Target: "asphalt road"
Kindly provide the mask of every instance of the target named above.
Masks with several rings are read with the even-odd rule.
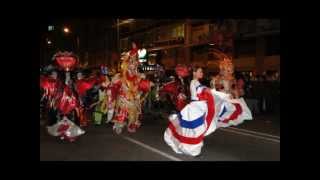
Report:
[[[106,124],[99,126],[91,125],[85,128],[86,133],[73,143],[62,141],[56,137],[52,137],[46,133],[46,129],[44,125],[40,125],[40,160],[43,161],[280,161],[280,128],[275,122],[271,123],[264,120],[257,120],[247,121],[243,124],[236,127],[226,128],[222,128],[213,133],[205,138],[204,146],[200,157],[193,157],[185,155],[176,154],[163,140],[163,134],[168,123],[163,119],[152,117],[145,120],[140,128],[136,133],[129,133],[125,131],[120,135],[115,134],[112,130],[112,124]],[[259,129],[264,129],[264,131],[259,131]]]

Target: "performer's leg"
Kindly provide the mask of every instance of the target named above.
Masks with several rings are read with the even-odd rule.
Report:
[[[139,119],[138,120],[139,116],[139,112],[137,108],[136,107],[132,107],[134,108],[130,109],[128,117],[128,125],[127,130],[130,132],[136,132],[136,129],[140,126]]]
[[[125,123],[123,122],[115,122],[113,128],[113,129],[117,134],[121,134],[122,132],[122,130],[125,125]]]
[[[129,112],[128,119],[128,124],[127,128],[128,132],[135,132],[135,130],[134,126],[135,122],[134,118],[135,118],[133,113],[131,112]]]
[[[126,109],[119,107],[118,106],[117,112],[115,116],[114,124],[113,129],[117,134],[120,134],[122,131],[122,129],[125,125],[125,120],[128,116],[128,113]]]
[[[112,122],[111,121],[113,117],[114,111],[114,109],[109,109],[107,114],[107,118],[106,123]]]
[[[50,126],[56,123],[57,121],[57,110],[52,108],[49,108],[48,113],[48,126]]]
[[[76,111],[74,110],[65,116],[71,121],[78,125],[80,124],[77,122],[79,122]]]

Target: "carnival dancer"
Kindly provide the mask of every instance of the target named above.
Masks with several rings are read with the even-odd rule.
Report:
[[[233,74],[234,72],[234,66],[230,58],[224,58],[219,64],[219,70],[220,68],[219,74],[220,75],[216,76],[215,83],[216,90],[219,91],[229,94],[230,94],[231,98],[239,98],[239,89],[237,89],[237,84]]]
[[[203,77],[202,69],[197,67],[193,69],[193,79],[190,85],[190,88],[192,101],[187,105],[180,112],[169,116],[169,125],[164,134],[164,140],[176,153],[189,155],[192,156],[198,156],[201,152],[204,137],[210,134],[220,127],[227,127],[233,125],[237,125],[241,123],[245,120],[251,120],[252,118],[250,110],[242,99],[231,99],[229,94],[212,90],[200,84],[199,79]]]
[[[216,95],[225,100],[222,104],[222,108],[220,116],[218,122],[218,127],[228,127],[234,125],[238,125],[244,121],[240,118],[236,118],[241,115],[248,118],[247,120],[251,120],[252,118],[251,112],[243,98],[241,97],[243,94],[243,86],[237,82],[234,76],[234,66],[232,62],[231,58],[223,58],[219,63],[219,67],[220,71],[216,81],[215,87],[218,87],[217,91],[213,91]]]
[[[53,136],[57,136],[61,138],[61,139],[65,139],[70,141],[74,141],[80,135],[84,134],[83,130],[73,122],[69,119],[75,120],[77,115],[76,110],[79,106],[79,100],[76,95],[76,93],[72,85],[73,81],[71,79],[70,72],[77,66],[78,59],[73,53],[65,52],[59,52],[54,55],[53,60],[61,70],[65,71],[65,80],[63,84],[60,78],[61,83],[57,87],[57,83],[48,78],[44,77],[40,77],[40,87],[45,89],[46,93],[51,101],[52,105],[58,112],[58,122],[52,125],[47,127],[48,133]]]
[[[190,87],[191,101],[195,101],[199,100],[198,95],[197,97],[196,89],[201,86],[200,82],[198,81],[203,78],[203,71],[201,67],[197,66],[196,66],[194,67],[193,68],[193,78],[190,83]]]
[[[179,80],[179,87],[178,91],[179,93],[176,99],[176,102],[175,102],[177,110],[180,111],[186,106],[187,102],[187,90],[186,85],[184,81],[184,78],[188,76],[189,76],[189,69],[188,67],[184,65],[178,64],[176,68],[175,69],[177,75]]]
[[[138,60],[136,43],[133,43],[133,49],[122,57],[121,69],[120,74],[116,75],[112,82],[112,85],[115,90],[117,95],[116,102],[115,115],[113,119],[114,124],[113,129],[117,134],[121,133],[123,128],[127,125],[128,132],[135,132],[137,128],[139,128],[141,124],[140,120],[142,99],[141,92],[146,92],[150,91],[151,83],[147,80],[142,80],[141,74],[137,70],[139,64]]]
[[[160,93],[163,97],[164,94],[169,94],[170,99],[173,104],[175,105],[175,109],[178,111],[180,111],[185,107],[187,103],[187,99],[185,83],[183,78],[187,77],[189,74],[189,69],[188,67],[184,65],[178,64],[176,68],[175,67],[175,71],[178,77],[178,80],[177,80],[172,76],[173,77],[171,81],[167,83],[164,84],[160,89]]]
[[[58,98],[59,98],[58,94],[58,90],[61,89],[62,85],[63,85],[59,79],[58,78],[58,73],[53,67],[49,69],[46,70],[51,74],[49,76],[41,75],[40,78],[40,87],[43,91],[43,93],[40,102],[44,103],[44,111],[41,112],[47,112],[48,114],[48,121],[47,125],[51,126],[52,125],[56,123],[58,119],[58,111],[56,106]]]
[[[90,76],[92,77],[85,78],[83,74],[83,70],[79,69],[77,73],[77,79],[75,83],[75,90],[78,96],[79,101],[79,105],[76,109],[78,119],[80,127],[84,127],[89,125],[89,120],[87,116],[87,114],[91,114],[89,106],[90,106],[92,99],[94,99],[93,93],[88,93],[94,91],[94,89],[95,85],[99,82],[99,78],[95,76]]]
[[[100,125],[104,120],[106,122],[104,123],[109,123],[112,119],[114,111],[115,103],[115,96],[114,91],[108,76],[108,70],[106,66],[101,64],[100,69],[100,86],[98,96],[98,101],[95,103],[91,105],[91,107],[95,106],[94,117],[93,115],[93,120],[96,125]]]

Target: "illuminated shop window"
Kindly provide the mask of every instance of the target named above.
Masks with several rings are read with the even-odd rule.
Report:
[[[50,25],[48,27],[48,31],[53,31],[54,30],[54,26]]]

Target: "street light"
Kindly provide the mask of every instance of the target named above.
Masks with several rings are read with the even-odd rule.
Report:
[[[63,31],[66,33],[69,33],[70,32],[69,28],[65,27],[64,27]]]
[[[46,38],[46,41],[48,45],[51,45],[52,43],[52,41],[48,38]]]

